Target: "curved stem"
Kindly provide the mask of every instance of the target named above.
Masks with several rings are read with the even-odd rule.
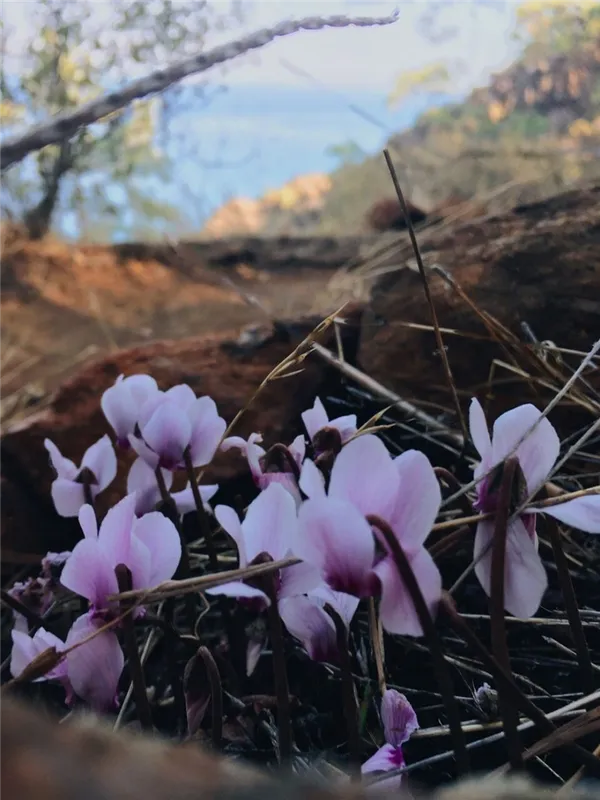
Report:
[[[410,595],[430,650],[446,711],[458,770],[461,775],[469,771],[469,758],[461,723],[458,705],[454,693],[451,677],[444,657],[442,645],[429,610],[411,566],[402,546],[389,526],[385,521],[370,514],[366,519],[381,531],[389,548],[401,579]]]
[[[505,462],[502,469],[502,475],[498,498],[493,538],[490,601],[490,621],[492,648],[493,655],[509,676],[512,676],[505,623],[505,582],[507,534],[513,491],[519,463],[515,456]],[[498,687],[498,699],[502,717],[509,760],[513,768],[521,768],[523,763],[521,746],[518,732],[519,718],[518,711],[502,688]]]
[[[210,568],[215,573],[218,569],[218,560],[211,528],[209,520],[204,507],[198,485],[196,476],[189,449],[189,448],[184,451],[184,461],[186,470],[195,504],[200,531],[205,540],[209,561]]]
[[[325,612],[330,616],[335,626],[343,696],[344,714],[346,721],[350,758],[353,764],[360,764],[360,737],[358,723],[358,709],[352,673],[352,668],[350,656],[348,630],[341,617],[330,604],[326,603],[324,607]],[[353,779],[360,779],[360,773],[353,775]]]
[[[279,757],[280,762],[286,762],[291,758],[292,748],[292,737],[290,703],[284,643],[283,629],[277,605],[277,599],[273,575],[265,576],[264,585],[265,591],[271,601],[267,611],[273,658],[273,667],[278,709]]]

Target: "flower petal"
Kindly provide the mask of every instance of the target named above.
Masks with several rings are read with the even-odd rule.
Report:
[[[172,493],[171,496],[176,505],[178,510],[181,515],[188,513],[195,510],[196,506],[191,487],[188,483],[185,489],[179,492]],[[204,508],[207,512],[212,513],[212,509],[208,502],[218,491],[220,485],[199,485],[199,489],[202,502]]]
[[[306,448],[306,443],[303,435],[298,435],[289,446],[288,449],[298,467],[301,467],[305,456]]]
[[[528,618],[534,615],[538,610],[547,586],[547,575],[537,550],[536,543],[527,530],[522,520],[518,517],[508,525],[505,564],[505,609],[516,618]],[[478,523],[474,547],[475,573],[486,594],[490,597],[491,585],[492,545],[494,533],[494,520],[483,520]]]
[[[409,450],[393,460],[400,479],[400,485],[395,500],[395,506],[390,517],[391,526],[406,552],[411,553],[424,544],[435,522],[441,502],[441,490],[432,465],[424,454],[416,450]]]
[[[130,434],[128,437],[129,444],[139,457],[145,461],[152,470],[155,470],[159,463],[159,455],[152,450],[143,440]]]
[[[398,489],[399,481],[398,473],[389,453],[382,441],[372,434],[366,434],[350,441],[342,449],[337,457],[332,470],[328,495],[335,498],[349,501],[365,515],[372,514],[388,519],[394,505]]]
[[[359,600],[355,596],[342,592],[338,592],[331,590],[327,585],[323,585],[310,592],[311,597],[318,598],[331,605],[338,613],[348,628],[359,605]]]
[[[158,512],[151,512],[134,522],[133,529],[133,536],[140,540],[148,549],[150,556],[150,566],[146,586],[137,586],[134,588],[144,588],[154,586],[173,577],[181,558],[182,547],[179,535],[173,523],[162,514]]]
[[[121,563],[129,566],[131,547],[131,534],[133,525],[135,521],[135,494],[127,495],[108,511],[100,526],[99,537],[100,547],[113,567]]]
[[[560,449],[560,442],[554,426],[544,417],[532,433],[518,447],[516,453],[524,476],[526,480],[528,492],[533,493],[543,484],[557,459]],[[531,404],[524,404],[501,415],[493,426],[491,467],[505,460],[525,433],[541,418],[541,412]]]
[[[244,567],[248,565],[248,560],[246,550],[242,525],[238,516],[234,509],[225,505],[219,505],[215,507],[215,516],[220,525],[229,535],[237,545],[239,557],[239,566]]]
[[[341,416],[332,420],[328,423],[328,427],[334,428],[338,430],[343,444],[345,444],[350,438],[356,434],[357,430],[357,417],[354,413],[350,415]]]
[[[555,505],[542,508],[528,508],[527,512],[545,513],[574,528],[589,533],[600,533],[600,495],[587,495]]]
[[[381,706],[381,715],[384,728],[386,742],[395,747],[402,746],[419,727],[417,716],[412,706],[404,694],[392,689],[387,689],[383,696]]]
[[[58,514],[63,517],[68,518],[78,516],[79,511],[85,502],[85,497],[83,485],[69,479],[63,478],[58,478],[53,481],[51,488],[51,494],[54,505]]]
[[[311,441],[313,440],[317,432],[327,425],[329,421],[328,416],[322,403],[319,397],[317,397],[312,408],[302,412],[301,417],[306,429],[308,435]]]
[[[297,532],[297,516],[296,505],[290,493],[278,483],[272,483],[249,505],[245,519],[242,525],[246,556],[249,563],[262,552],[266,552],[275,560],[279,560],[288,552],[296,538]]]
[[[46,438],[44,441],[44,445],[49,454],[51,463],[59,478],[73,479],[77,476],[78,470],[74,462],[62,455],[57,447],[50,439]]]
[[[469,425],[471,437],[474,445],[482,461],[487,457],[492,445],[487,423],[483,409],[477,398],[473,398],[470,405],[469,412]]]
[[[158,392],[156,381],[149,375],[135,375],[124,378],[121,374],[115,384],[104,392],[101,399],[101,408],[107,420],[115,432],[118,440],[121,445],[127,441],[129,435],[133,433],[141,407],[150,395]]]
[[[192,388],[186,384],[180,384],[172,387],[165,392],[165,396],[176,403],[182,410],[187,412],[197,400],[196,395]]]
[[[280,573],[280,586],[278,592],[278,598],[292,597],[296,595],[300,595],[313,590],[322,584],[322,578],[321,571],[315,566],[307,562],[302,562],[282,569]],[[286,556],[294,557],[292,552],[288,552]]]
[[[183,453],[190,443],[192,432],[192,427],[189,419],[174,402],[163,402],[154,412],[147,423],[143,427],[141,432],[145,442],[154,452],[158,454],[161,465],[172,470],[181,463],[183,458]]]
[[[303,463],[299,480],[299,485],[301,490],[307,497],[312,498],[325,497],[325,479],[323,474],[314,463],[314,462],[307,458]]]
[[[154,510],[157,504],[160,500],[160,494],[154,470],[149,466],[143,458],[138,457],[133,463],[129,471],[127,479],[127,494],[136,493],[136,498],[135,513],[139,516]],[[173,478],[172,472],[168,470],[163,469],[161,470],[167,489],[170,489]]]
[[[96,516],[93,508],[90,504],[86,504],[81,507],[78,515],[80,527],[81,527],[86,539],[97,540],[98,536],[98,529]]]
[[[330,616],[323,609],[325,601],[315,597],[301,596],[284,598],[278,603],[279,612],[282,620],[289,633],[301,642],[311,659],[321,662],[335,663],[338,657],[335,626]]]
[[[271,604],[267,595],[263,592],[240,581],[233,581],[216,587],[205,590],[205,593],[211,595],[223,595],[233,597],[237,599],[244,598],[259,598],[265,602],[267,607]]]
[[[370,526],[358,510],[350,502],[330,497],[306,500],[299,510],[299,533],[293,550],[299,557],[321,569],[324,579],[332,589],[361,597],[367,590],[371,569],[375,556],[375,547],[373,535]]]
[[[119,680],[124,666],[124,656],[115,633],[111,631],[104,631],[69,653],[66,657],[69,680],[75,693],[89,704],[94,710],[103,711],[114,707]],[[98,630],[88,613],[78,618],[70,629],[66,642],[68,648],[85,639]]]
[[[217,407],[212,397],[204,396],[195,400],[188,413],[191,425],[190,452],[192,462],[195,467],[205,466],[212,461],[226,428],[226,421],[218,415]]]
[[[381,584],[381,597],[380,612],[382,624],[388,633],[418,637],[423,636],[423,631],[410,594],[400,576],[393,560],[388,555],[373,569]],[[441,596],[442,586],[441,575],[433,559],[425,548],[421,548],[418,552],[410,557],[410,563],[431,615],[435,617]]]
[[[393,770],[403,766],[404,760],[401,750],[389,744],[385,744],[370,758],[361,766],[361,773],[366,774],[374,772],[384,772]],[[386,788],[388,788],[388,783],[386,780]]]
[[[92,604],[102,608],[106,606],[106,599],[108,595],[118,592],[118,585],[114,570],[114,565],[110,563],[102,549],[98,539],[86,538],[77,544],[66,562],[61,574],[60,581],[63,586],[73,592],[85,598]]]
[[[85,451],[81,464],[81,468],[88,467],[96,478],[97,484],[93,487],[96,492],[101,492],[114,480],[117,470],[117,461],[115,452],[111,441],[108,435],[105,435]]]

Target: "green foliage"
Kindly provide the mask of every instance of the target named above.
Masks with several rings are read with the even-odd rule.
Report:
[[[4,58],[0,80],[3,100],[0,109],[3,136],[11,136],[26,127],[73,108],[138,75],[144,74],[169,61],[202,51],[208,28],[222,27],[239,5],[233,2],[226,14],[216,13],[210,5],[193,1],[151,0],[114,0],[110,3],[98,3],[93,0],[33,0],[26,5],[30,28],[25,47],[17,60]],[[169,202],[156,200],[157,186],[169,182],[171,171],[169,120],[177,111],[178,86],[162,95],[130,106],[81,131],[71,142],[44,148],[7,174],[3,194],[3,213],[25,221],[34,237],[46,233],[58,213],[96,220],[99,229],[114,227],[132,202],[144,214],[148,213],[148,226],[153,226],[156,215],[165,218],[175,215],[175,208]],[[134,179],[152,175],[155,180],[154,188],[139,189]],[[4,41],[10,41],[10,30],[2,30]]]
[[[600,3],[554,3],[545,1],[520,3],[516,33],[524,44],[521,58],[490,88],[476,89],[466,100],[422,113],[410,131],[392,137],[387,144],[399,168],[405,191],[414,203],[430,210],[450,196],[485,198],[486,207],[493,211],[559,191],[581,179],[600,179],[600,162],[596,156],[600,145]],[[345,164],[332,175],[332,187],[323,207],[320,226],[323,232],[340,233],[364,225],[365,215],[374,202],[394,193],[381,154],[377,154],[358,163]],[[394,94],[400,99],[418,87],[426,87],[445,76],[439,64],[403,75]],[[575,102],[566,110],[562,99],[566,83]]]
[[[419,69],[405,72],[398,78],[392,91],[388,98],[388,103],[392,108],[400,105],[405,99],[416,91],[443,92],[449,88],[451,76],[448,67],[442,63],[434,63]]]

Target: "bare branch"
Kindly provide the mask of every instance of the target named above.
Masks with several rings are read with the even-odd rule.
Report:
[[[295,21],[285,21],[271,28],[263,29],[243,38],[215,48],[209,52],[188,58],[133,82],[121,89],[107,94],[84,105],[72,112],[58,115],[51,122],[34,128],[24,134],[8,140],[0,149],[0,169],[5,169],[20,161],[32,152],[51,144],[56,144],[71,137],[79,128],[93,123],[125,107],[135,100],[163,91],[173,84],[191,75],[203,72],[216,65],[230,60],[249,51],[260,48],[278,38],[303,30],[318,30],[331,27],[359,26],[364,27],[387,25],[397,21],[398,11],[391,15],[377,18],[363,17],[350,18],[339,15],[326,18],[310,17]]]

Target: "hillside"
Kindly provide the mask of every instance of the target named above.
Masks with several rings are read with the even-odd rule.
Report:
[[[522,57],[509,68],[493,76],[488,86],[474,90],[465,101],[431,110],[420,117],[412,128],[390,138],[387,145],[394,157],[408,197],[426,212],[458,201],[477,199],[478,206],[490,212],[503,211],[521,202],[533,202],[577,184],[579,180],[600,178],[600,23],[597,4],[589,13],[583,33],[559,27],[562,38],[537,35],[524,50]],[[365,215],[375,202],[393,193],[383,157],[379,153],[358,163],[348,163],[335,170],[307,216],[305,199],[299,194],[298,204],[278,205],[274,229],[273,196],[247,202],[243,210],[235,200],[237,216],[231,228],[221,224],[218,235],[227,236],[246,230],[263,233],[280,232],[341,234],[366,228]],[[233,219],[227,206],[217,212],[213,220]],[[249,216],[248,222],[239,222],[245,211]]]

